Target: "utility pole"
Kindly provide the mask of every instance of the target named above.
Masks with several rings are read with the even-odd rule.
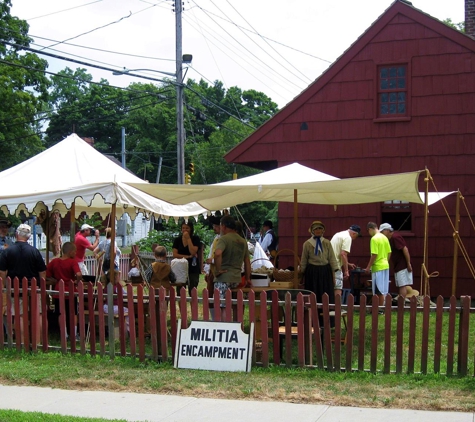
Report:
[[[126,153],[125,142],[126,138],[125,127],[121,127],[121,156],[122,162],[121,162],[123,170],[124,169],[126,169]],[[127,245],[127,229],[128,219],[126,215],[127,214],[123,214],[121,218],[122,223],[123,227],[122,229],[124,234],[122,236],[122,245],[123,247]],[[132,234],[134,233],[135,229],[135,223],[131,219]],[[115,224],[115,220],[114,218],[113,224]]]
[[[125,141],[125,127],[122,127],[121,130],[121,152],[122,164],[122,168],[126,169],[126,160]]]
[[[157,172],[156,183],[158,184],[160,180],[160,176],[161,172],[162,164],[163,159],[161,155],[159,158],[159,160]]]
[[[184,184],[185,163],[184,152],[185,140],[183,106],[183,87],[182,64],[183,59],[182,54],[182,0],[175,0],[176,30],[176,106],[177,128],[177,162],[178,184]]]

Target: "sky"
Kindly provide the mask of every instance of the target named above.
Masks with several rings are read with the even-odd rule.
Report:
[[[294,98],[321,74],[392,4],[392,0],[183,0],[183,53],[193,54],[193,60],[185,78],[204,79],[210,84],[219,79],[226,88],[237,86],[243,90],[252,89],[263,92],[282,107]],[[28,21],[30,28],[29,34],[35,40],[31,47],[115,69],[150,69],[154,71],[139,71],[133,72],[156,78],[166,77],[156,71],[175,72],[175,17],[172,0],[28,0],[12,0],[12,15]],[[464,0],[413,0],[413,6],[441,20],[451,18],[454,23],[464,21]],[[115,76],[110,72],[83,66],[93,77],[95,82],[105,77],[111,85],[124,87],[133,82],[147,82],[127,75]],[[67,66],[74,69],[81,65],[45,57],[49,63],[49,71],[56,72]]]

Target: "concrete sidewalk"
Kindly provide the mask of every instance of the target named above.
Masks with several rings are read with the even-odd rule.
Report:
[[[204,421],[249,422],[293,421],[304,422],[333,422],[340,421],[363,422],[399,422],[406,420],[421,422],[431,422],[446,420],[453,422],[475,422],[475,413],[443,412],[408,410],[338,407],[325,405],[299,404],[277,402],[212,399],[170,395],[145,394],[66,390],[36,387],[0,386],[0,408],[86,417],[100,417],[110,419],[125,419],[129,421],[152,421],[169,422],[173,421],[194,422]]]

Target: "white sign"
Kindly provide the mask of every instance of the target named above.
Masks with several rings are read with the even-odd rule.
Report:
[[[251,365],[254,323],[251,323],[250,334],[246,334],[242,331],[240,323],[236,322],[231,323],[223,322],[192,321],[188,329],[179,329],[176,342],[175,365],[176,368],[199,369],[221,371],[250,371]],[[181,328],[181,320],[177,325]]]

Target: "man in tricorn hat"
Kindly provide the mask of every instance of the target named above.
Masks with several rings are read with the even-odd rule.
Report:
[[[13,244],[12,240],[8,237],[7,238],[9,228],[10,228],[12,224],[8,219],[4,218],[0,218],[0,256],[6,248],[7,248]]]

